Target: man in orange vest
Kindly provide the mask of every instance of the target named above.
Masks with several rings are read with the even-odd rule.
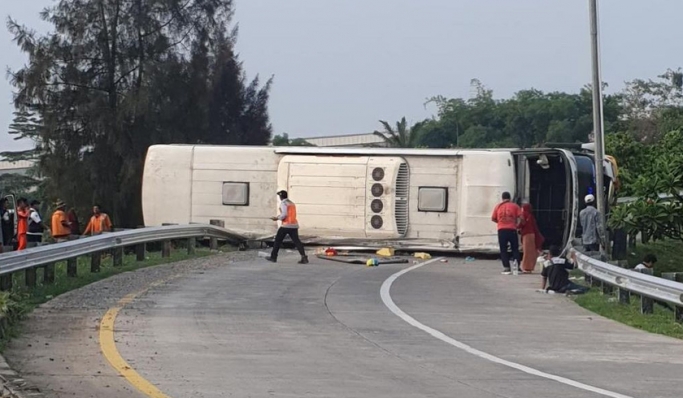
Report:
[[[20,198],[17,202],[17,208],[16,212],[17,218],[17,242],[18,244],[17,249],[18,251],[26,249],[27,245],[28,219],[29,217],[28,200],[25,198]]]
[[[276,221],[281,221],[282,223],[276,234],[272,251],[270,256],[265,259],[273,263],[277,262],[277,258],[280,247],[285,237],[289,235],[295,245],[301,256],[299,264],[306,264],[309,262],[303,245],[299,237],[298,230],[298,226],[296,206],[292,201],[288,199],[288,193],[283,190],[276,193],[281,201],[279,211],[280,213],[278,217],[272,217],[271,220]]]
[[[67,241],[71,232],[70,227],[70,223],[67,219],[66,214],[64,211],[66,205],[63,201],[59,200],[54,204],[56,209],[52,216],[51,221],[51,233],[56,242],[62,242]]]
[[[110,232],[112,228],[112,224],[109,216],[105,213],[101,212],[99,205],[93,205],[93,215],[90,220],[84,232],[84,235],[97,235],[103,232]]]

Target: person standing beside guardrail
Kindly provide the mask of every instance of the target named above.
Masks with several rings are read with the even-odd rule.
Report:
[[[38,243],[42,242],[43,234],[45,227],[38,209],[40,201],[36,200],[32,200],[30,204],[28,226],[27,239],[29,243]]]
[[[0,199],[0,227],[2,230],[2,240],[0,243],[4,246],[10,246],[14,237],[14,222],[13,215],[9,208],[9,200],[6,196],[5,198]]]
[[[59,200],[54,204],[56,209],[52,216],[51,223],[52,229],[51,227],[52,236],[57,243],[67,241],[71,233],[70,224],[68,220],[64,211],[66,205],[63,201]]]
[[[16,211],[17,221],[17,250],[20,251],[26,249],[27,245],[28,221],[29,215],[28,204],[28,200],[25,198],[21,198],[17,200],[17,207]]]
[[[93,214],[90,219],[83,234],[84,236],[91,235],[97,235],[103,232],[110,232],[112,229],[112,225],[111,221],[109,217],[106,213],[101,212],[100,206],[96,204],[93,207]]]
[[[582,229],[582,234],[581,238],[585,251],[590,252],[595,252],[600,251],[600,245],[605,243],[601,235],[600,220],[599,213],[595,206],[595,199],[594,195],[590,194],[585,196],[586,207],[580,212],[579,217]]]

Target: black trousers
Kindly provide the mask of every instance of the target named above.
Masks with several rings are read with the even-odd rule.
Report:
[[[294,228],[280,227],[277,232],[274,242],[273,248],[271,254],[271,259],[277,259],[278,253],[283,241],[288,234],[296,247],[301,256],[305,256],[305,252],[304,247],[299,237],[298,228]]]
[[[27,242],[33,242],[38,243],[42,242],[42,235],[37,235],[27,234]]]
[[[595,252],[600,251],[600,245],[598,244],[588,244],[584,245],[584,250],[588,252]]]
[[[508,252],[508,243],[510,247],[512,252],[512,259],[517,260],[517,266],[519,266],[521,259],[519,248],[519,240],[518,235],[516,230],[508,229],[498,230],[498,238],[501,258],[503,266],[506,270],[511,268],[510,261],[511,260],[510,255]]]

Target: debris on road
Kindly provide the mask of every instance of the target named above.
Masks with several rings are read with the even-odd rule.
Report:
[[[431,255],[427,253],[423,252],[416,252],[415,254],[414,252],[414,257],[419,259],[426,260],[431,259]]]
[[[391,257],[395,255],[395,251],[394,248],[388,247],[380,249],[375,253],[379,256],[386,257]]]
[[[375,257],[359,256],[326,256],[319,253],[316,257],[321,259],[338,262],[349,264],[363,264],[369,266],[376,266],[384,264],[394,264],[407,263],[410,261],[406,258],[394,257],[390,257],[379,259]]]

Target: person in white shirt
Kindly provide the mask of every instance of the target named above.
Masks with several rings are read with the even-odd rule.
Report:
[[[641,263],[637,265],[634,269],[634,271],[642,272],[641,271],[641,270],[648,269],[652,269],[657,261],[657,257],[653,254],[650,253],[645,255]]]
[[[40,202],[36,200],[32,200],[30,204],[30,211],[28,223],[27,242],[33,242],[38,243],[42,242],[43,233],[45,229],[41,216],[38,209]]]

